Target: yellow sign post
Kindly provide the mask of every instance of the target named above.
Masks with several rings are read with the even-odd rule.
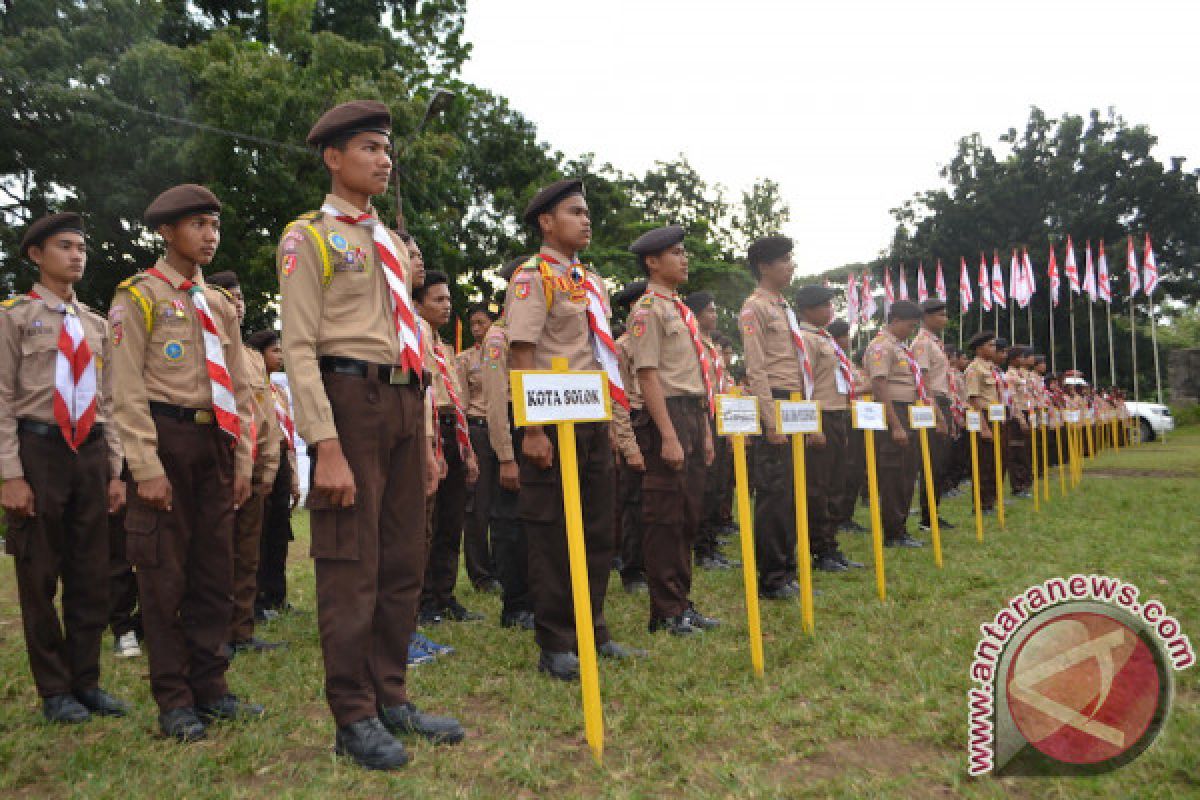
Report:
[[[741,540],[744,584],[752,666],[755,674],[762,678],[765,669],[757,581],[752,514],[750,504],[748,474],[745,444],[745,436],[760,434],[757,398],[734,395],[719,395],[716,399],[716,414],[717,434],[730,436],[733,452],[737,506]]]
[[[513,371],[510,375],[515,425],[520,426],[552,424],[556,426],[573,600],[586,738],[597,764],[602,762],[604,743],[603,714],[599,684],[597,659],[582,518],[575,432],[575,423],[611,420],[611,404],[606,373],[602,371],[568,371],[566,359],[555,358],[552,370]]]
[[[815,629],[813,599],[811,544],[808,518],[805,434],[821,433],[821,414],[818,402],[804,400],[800,392],[792,392],[790,401],[776,401],[776,430],[791,437],[794,469],[794,489],[797,535],[797,551],[799,570],[802,628],[804,632],[812,634]]]
[[[977,541],[982,542],[984,538],[981,499],[980,476],[978,442],[979,433],[982,428],[982,415],[979,411],[969,410],[966,414],[966,424],[970,439],[970,445],[972,469],[972,487],[976,527]]]
[[[935,486],[928,441],[928,429],[936,427],[936,412],[933,406],[913,404],[909,408],[910,426],[918,432],[920,441],[926,497],[929,512],[931,536],[936,567],[942,568],[943,563]]]
[[[874,437],[876,431],[887,432],[887,421],[882,403],[867,401],[855,401],[852,405],[852,423],[854,427],[863,430],[870,504],[874,561],[878,596],[881,602],[886,600],[886,582],[881,514]]]
[[[1032,469],[1032,493],[1035,512],[1040,512],[1040,502],[1038,489],[1039,479],[1038,446],[1038,419],[1036,410],[1031,410],[1028,421],[1029,427],[1030,458]]]
[[[1095,437],[1094,432],[1095,428],[1094,421],[1094,413],[1089,410],[1084,412],[1085,423],[1084,423],[1088,448],[1089,458],[1094,459],[1097,453]]]
[[[1046,410],[1042,409],[1040,412],[1040,417],[1042,468],[1043,485],[1045,502],[1049,503],[1051,498],[1048,439],[1049,417]]]
[[[1000,425],[1005,419],[1005,406],[1001,404],[990,404],[988,408],[988,418],[992,426],[995,481],[995,498],[998,522],[1002,529],[1006,527],[1003,476],[1003,455],[1001,445]]]

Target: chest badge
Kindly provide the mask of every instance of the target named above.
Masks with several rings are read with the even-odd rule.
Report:
[[[335,232],[331,232],[328,237],[328,241],[331,247],[336,251],[343,254],[349,247],[348,242],[344,236]]]
[[[185,349],[181,341],[173,339],[164,343],[163,348],[164,357],[169,361],[174,363],[180,361],[183,357],[185,353]]]

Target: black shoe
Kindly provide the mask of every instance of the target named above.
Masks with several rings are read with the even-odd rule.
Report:
[[[287,642],[273,642],[264,640],[252,635],[249,639],[231,642],[229,646],[234,654],[249,652],[261,653],[281,649],[287,649]]]
[[[579,661],[575,653],[565,652],[554,652],[542,651],[539,658],[538,670],[546,673],[559,680],[570,682],[578,680],[579,676]]]
[[[990,517],[995,515],[996,513],[994,508],[985,508],[981,510],[981,515],[986,517]]]
[[[495,579],[489,579],[475,586],[476,591],[489,594],[500,594],[503,590],[501,583]]]
[[[919,548],[924,547],[924,543],[916,539],[905,533],[903,536],[891,539],[885,540],[884,544],[888,547]]]
[[[195,705],[195,715],[202,721],[210,724],[215,721],[239,721],[264,718],[266,712],[262,705],[242,701],[237,696],[230,693],[225,695],[213,703]]]
[[[730,569],[732,565],[727,560],[715,555],[707,555],[699,558],[696,563],[700,568],[708,570],[723,570]]]
[[[94,688],[77,692],[73,695],[90,713],[102,716],[108,716],[121,717],[125,716],[129,709],[126,704],[99,688]]]
[[[68,693],[43,698],[43,716],[50,722],[65,724],[76,724],[88,721],[91,716],[88,710],[74,695]]]
[[[741,562],[729,558],[719,553],[714,558],[719,562],[725,566],[723,568],[733,569],[742,567]]]
[[[938,519],[939,526],[941,529],[954,530],[957,526],[950,522],[939,516]]]
[[[760,597],[765,599],[776,600],[789,599],[797,597],[799,593],[799,587],[788,582],[788,584],[770,589],[760,590]]]
[[[502,614],[501,621],[502,627],[511,628],[519,628],[531,631],[535,629],[535,617],[533,612],[528,610]]]
[[[844,572],[849,568],[832,555],[824,555],[815,558],[813,566],[818,570],[825,572],[833,573]]]
[[[165,736],[173,738],[181,742],[192,742],[206,739],[206,727],[192,707],[181,707],[160,714],[158,718],[160,729]]]
[[[429,626],[441,624],[444,620],[440,613],[436,610],[432,609],[422,609],[418,615],[418,624],[424,626]]]
[[[378,717],[370,717],[337,729],[335,737],[335,752],[339,755],[348,755],[360,766],[373,770],[389,770],[398,769],[408,763],[409,757],[404,748],[384,727]]]
[[[458,720],[450,717],[440,717],[420,712],[414,704],[408,703],[379,709],[379,717],[387,731],[397,735],[415,735],[420,736],[436,744],[453,744],[461,742],[465,736],[465,732]]]
[[[258,624],[265,624],[276,621],[281,615],[279,610],[268,608],[260,608],[256,607],[254,613],[254,621]]]
[[[675,636],[686,636],[704,632],[701,628],[692,624],[691,620],[684,614],[672,617],[651,619],[648,625],[648,632],[654,633],[665,630]]]
[[[853,520],[851,520],[843,524],[839,529],[854,533],[863,534],[867,533],[870,530]]]
[[[842,552],[838,551],[833,554],[834,558],[839,561],[842,565],[848,569],[861,569],[866,567],[863,563],[851,560]]]
[[[469,610],[456,600],[452,600],[441,612],[442,618],[461,622],[476,621],[484,619],[483,615]]]
[[[629,660],[648,657],[649,653],[645,650],[625,646],[612,640],[605,642],[597,647],[597,652],[599,656],[615,660]]]
[[[1032,493],[1028,490],[1024,490],[1014,493],[1012,496],[1016,498],[1025,499],[1032,499]]]
[[[683,615],[692,627],[704,630],[710,630],[718,627],[722,624],[718,618],[707,616],[697,611],[693,605],[689,604]]]
[[[623,585],[624,589],[627,594],[639,594],[648,592],[648,586],[645,580],[639,578],[635,578],[627,581],[623,581]]]

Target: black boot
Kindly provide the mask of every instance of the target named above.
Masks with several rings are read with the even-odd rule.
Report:
[[[384,727],[378,717],[371,717],[338,728],[335,737],[335,752],[339,755],[348,755],[359,765],[372,770],[389,770],[398,769],[408,763],[409,757],[404,748]]]

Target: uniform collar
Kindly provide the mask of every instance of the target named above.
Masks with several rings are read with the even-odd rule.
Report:
[[[182,276],[164,259],[161,257],[155,265],[155,269],[159,272],[174,289],[182,291],[181,287],[187,280]],[[204,287],[205,283],[202,271],[198,266],[195,275],[191,280],[193,284]]]
[[[577,258],[573,258],[566,255],[543,243],[539,250],[539,254],[547,257],[553,260],[548,262],[551,268],[565,271],[574,263],[579,263]]]
[[[37,294],[49,305],[56,307],[63,305],[64,303],[77,304],[76,293],[72,290],[69,297],[62,298],[39,282],[36,281],[32,289]]]
[[[786,306],[786,302],[781,293],[773,292],[758,285],[752,294],[770,303],[782,306]]]
[[[678,299],[678,292],[675,290],[653,282],[649,282],[647,285],[647,291],[662,295],[673,300]]]
[[[801,330],[808,332],[820,334],[823,333],[823,329],[801,319],[798,319],[798,325]]]
[[[359,209],[343,198],[334,194],[327,194],[324,200],[324,204],[335,208],[340,214],[356,218],[360,216],[364,213],[368,213],[372,217],[377,217],[375,209],[369,206],[367,209]]]

